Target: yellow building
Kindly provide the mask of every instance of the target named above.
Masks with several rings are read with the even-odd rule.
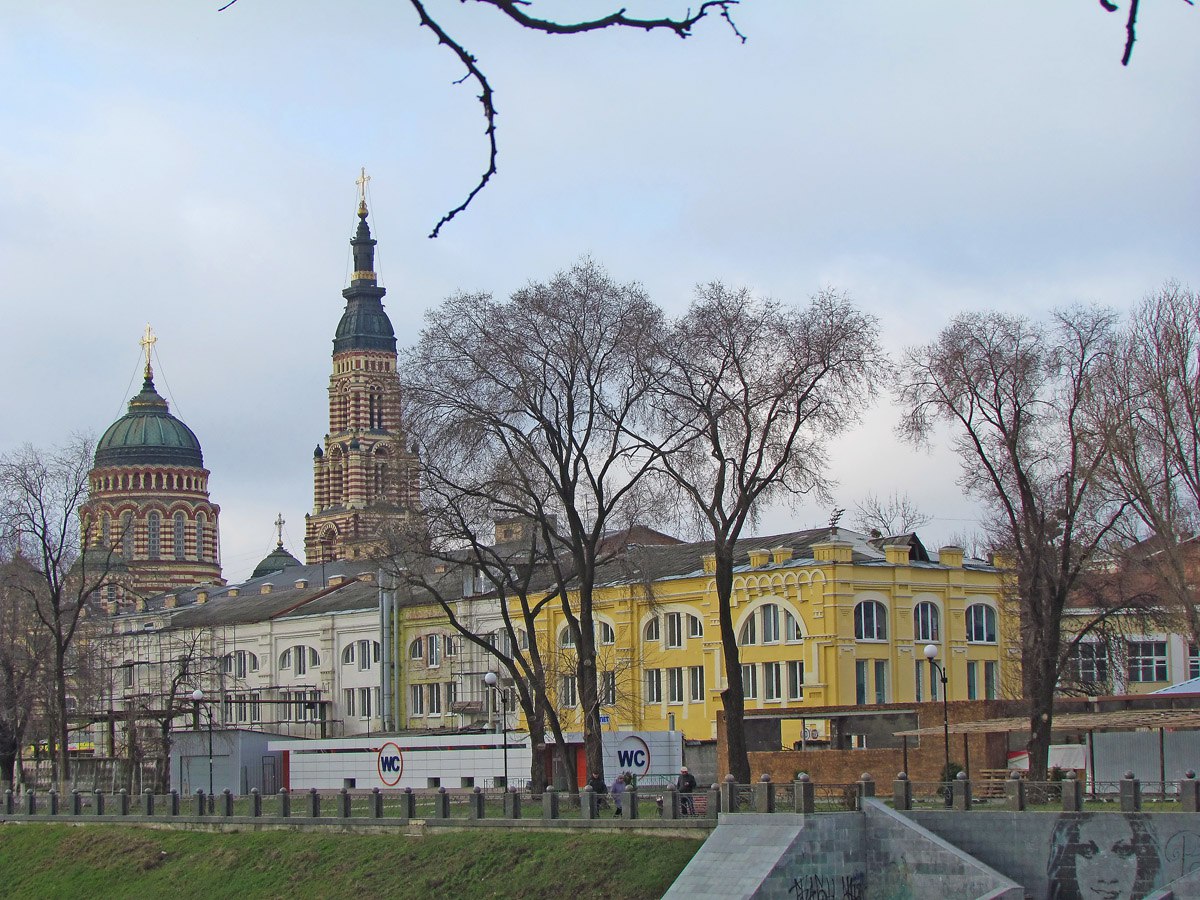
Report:
[[[939,681],[922,650],[933,643],[938,665],[947,660],[948,693],[951,700],[996,698],[1019,661],[1007,648],[1001,602],[1001,572],[983,561],[965,559],[962,548],[944,547],[932,558],[915,535],[874,539],[844,530],[820,529],[739,541],[740,563],[734,573],[733,619],[741,651],[747,709],[775,709],[930,700],[941,697]],[[636,548],[601,571],[595,598],[602,712],[606,728],[652,730],[675,728],[691,739],[714,738],[724,674],[710,545],[702,543]],[[569,632],[561,610],[547,607],[537,639],[558,663],[552,693],[568,727],[581,728]],[[792,735],[785,730],[785,743],[800,740],[798,721]]]
[[[875,539],[850,531],[821,529],[741,540],[734,582],[733,619],[740,646],[747,708],[761,710],[924,701],[941,698],[940,675],[930,666],[923,649],[933,643],[938,667],[945,663],[951,700],[997,698],[1018,676],[1019,656],[1001,603],[1002,573],[952,546],[930,555],[915,534]],[[710,544],[700,542],[631,547],[601,567],[594,597],[601,713],[605,729],[617,730],[680,730],[688,739],[713,739],[725,681]],[[497,667],[493,658],[455,633],[437,603],[408,603],[402,608],[396,635],[403,686],[397,705],[400,727],[417,728],[496,725],[503,711],[481,677]],[[573,645],[563,612],[556,601],[543,608],[535,636],[547,669],[551,695],[567,731],[582,731]],[[457,613],[478,634],[505,639],[495,598],[465,582]],[[523,725],[511,690],[504,698],[511,728]],[[786,745],[801,741],[800,720],[791,720],[782,731]],[[824,723],[810,721],[806,739],[825,739]]]

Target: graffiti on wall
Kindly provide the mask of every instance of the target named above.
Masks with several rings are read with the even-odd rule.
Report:
[[[1149,817],[1140,813],[1065,813],[1057,819],[1053,832],[1047,871],[1049,900],[1139,900],[1161,884],[1164,867],[1164,858],[1155,829]]]
[[[788,890],[788,896],[801,900],[862,900],[865,896],[865,876],[862,872],[843,876],[825,876],[814,874],[793,878]]]

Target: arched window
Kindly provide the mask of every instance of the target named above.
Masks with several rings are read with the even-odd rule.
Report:
[[[913,612],[914,618],[914,633],[916,641],[935,642],[940,641],[940,616],[938,608],[934,603],[926,601],[915,604]]]
[[[161,551],[161,516],[158,512],[152,511],[147,515],[147,554],[149,559],[159,559]]]
[[[599,643],[602,645],[613,645],[616,641],[615,629],[608,623],[602,621],[598,623]]]
[[[702,620],[698,617],[690,614],[687,616],[688,628],[688,638],[702,638],[704,632]]]
[[[101,544],[104,549],[109,549],[111,546],[111,517],[107,512],[101,516],[101,535],[100,533]]]
[[[872,600],[859,602],[855,608],[855,640],[877,640],[881,641],[887,639],[887,609],[882,603]]]
[[[135,535],[133,522],[131,513],[127,512],[121,515],[121,552],[126,561],[132,560],[135,552]]]
[[[424,657],[424,645],[423,638],[417,637],[410,643],[409,650],[409,658],[415,660],[422,660]]]
[[[245,650],[239,650],[225,655],[222,662],[223,672],[228,675],[232,675],[239,678],[245,678],[248,674],[257,672],[259,667],[258,657],[252,652]]]
[[[173,555],[176,560],[185,560],[185,517],[183,511],[179,511],[174,514],[173,521]]]
[[[199,512],[196,518],[196,558],[200,561],[205,561],[206,557],[205,549],[206,533],[206,523],[207,521],[205,513]]]
[[[973,604],[966,609],[967,640],[971,643],[996,643],[996,612],[991,606],[984,604]]]
[[[574,636],[568,624],[562,628],[559,634],[559,646],[563,648],[573,648],[575,644]]]
[[[645,625],[643,631],[643,640],[646,642],[657,642],[661,641],[661,629],[660,622],[658,617],[652,617]]]
[[[747,646],[754,645],[759,643],[758,627],[758,616],[752,613],[746,620],[741,629],[738,641],[740,645]]]
[[[281,653],[278,660],[278,670],[287,670],[292,668],[292,651],[290,647]]]

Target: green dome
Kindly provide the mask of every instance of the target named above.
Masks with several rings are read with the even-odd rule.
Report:
[[[95,463],[97,467],[120,465],[161,464],[203,468],[203,458],[200,444],[194,433],[181,421],[170,414],[167,403],[155,390],[151,375],[148,371],[141,392],[129,402],[129,411],[106,430],[97,445]]]
[[[302,565],[299,561],[280,544],[260,562],[251,575],[252,580],[270,574],[282,571],[288,567]]]

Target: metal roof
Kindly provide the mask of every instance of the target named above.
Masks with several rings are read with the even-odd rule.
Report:
[[[1133,730],[1143,728],[1200,729],[1200,709],[1190,710],[1169,709],[1165,710],[1134,709],[1100,712],[1055,714],[1052,723],[1053,731]],[[1027,732],[1029,728],[1029,717],[1008,717],[950,724],[949,732],[953,734],[981,734],[1015,732]],[[894,732],[895,736],[906,737],[942,735],[944,729],[943,724],[913,730]]]

